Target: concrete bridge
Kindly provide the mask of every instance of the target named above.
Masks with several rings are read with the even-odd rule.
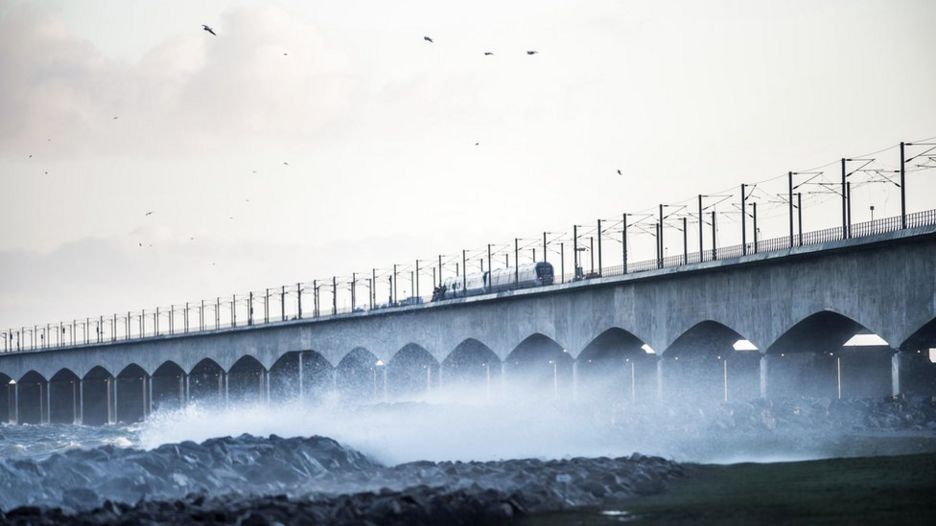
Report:
[[[835,397],[886,396],[904,393],[936,394],[936,369],[928,350],[936,345],[936,226],[923,226],[881,234],[621,275],[389,309],[105,343],[0,354],[0,416],[0,421],[102,423],[139,420],[155,409],[197,400],[320,399],[333,393],[352,398],[384,398],[481,385],[485,392],[536,393],[565,400],[602,396],[626,403],[648,403],[688,397],[705,402],[747,398],[804,395]],[[845,345],[859,333],[879,336],[868,345]]]

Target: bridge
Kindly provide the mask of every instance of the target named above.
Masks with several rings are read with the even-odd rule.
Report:
[[[322,312],[316,289],[311,313],[303,311],[301,284],[286,308],[286,287],[279,292],[280,310],[271,317],[269,293],[250,303],[239,323],[233,297],[230,324],[222,325],[220,311],[201,304],[184,308],[181,329],[173,309],[152,318],[152,332],[146,332],[147,313],[112,320],[110,335],[99,329],[91,335],[92,320],[50,326],[32,346],[9,345],[0,363],[0,420],[19,423],[72,422],[91,424],[137,421],[157,409],[198,401],[314,401],[329,397],[379,400],[474,387],[489,397],[492,392],[581,401],[601,397],[625,403],[652,403],[690,398],[704,402],[794,395],[857,397],[936,393],[936,367],[929,352],[936,344],[936,210],[848,225],[849,235],[837,228],[636,263],[558,276],[553,285],[516,287],[489,293],[414,301]],[[22,342],[24,332],[5,332],[6,343]],[[850,345],[857,335],[874,335],[868,345]],[[254,316],[253,302],[261,303],[264,316]]]

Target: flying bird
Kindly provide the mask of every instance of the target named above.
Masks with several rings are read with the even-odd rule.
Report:
[[[285,166],[289,166],[289,163],[284,161],[283,163]]]
[[[494,54],[494,53],[490,51],[487,51],[483,53],[485,54],[483,55],[488,56],[493,56]]]
[[[208,32],[213,35],[216,36],[216,34],[211,27],[205,24],[202,24],[202,26],[203,30]]]
[[[115,115],[113,118],[113,120],[116,120],[120,117]]]
[[[150,216],[155,212],[153,211],[147,211],[145,214],[146,217]]]
[[[479,146],[479,142],[475,142],[474,146],[475,144],[475,146]]]
[[[423,36],[424,40],[430,43],[432,43],[434,42],[433,39],[428,36]]]
[[[30,154],[29,153],[28,158],[32,158],[33,156],[34,155]]]
[[[139,247],[143,247],[143,245],[140,241],[138,244]]]
[[[285,52],[284,51],[283,56],[288,56],[288,54],[289,53]]]
[[[619,168],[617,171],[618,176],[619,175],[623,175],[621,170]]]
[[[525,54],[530,55],[534,55],[538,53],[538,51],[534,50],[529,50],[525,52],[527,53]]]

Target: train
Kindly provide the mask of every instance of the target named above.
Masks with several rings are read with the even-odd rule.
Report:
[[[434,289],[432,301],[436,301],[518,288],[523,288],[550,285],[554,284],[554,268],[549,262],[537,262],[532,264],[522,265],[517,270],[508,268],[472,274],[462,277],[453,277],[443,280],[442,284]]]

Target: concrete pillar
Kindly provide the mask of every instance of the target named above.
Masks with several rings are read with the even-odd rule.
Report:
[[[303,357],[301,351],[298,355],[298,399],[300,404],[302,404],[304,399],[304,382],[303,361]]]
[[[503,395],[506,390],[506,382],[507,378],[506,369],[506,362],[502,361],[500,363],[500,382],[501,394]]]
[[[222,371],[221,375],[223,379],[223,401],[225,406],[228,406],[229,402],[229,377],[227,371]]]
[[[572,364],[572,401],[574,402],[578,400],[578,361],[574,360]]]
[[[79,424],[78,409],[78,399],[79,395],[78,393],[79,389],[78,387],[80,379],[77,381],[72,380],[73,394],[72,400],[73,402],[72,406],[73,412],[73,417],[72,421],[73,425]]]
[[[901,394],[900,375],[901,377],[901,354],[899,351],[893,353],[891,357],[891,393],[894,398]]]
[[[147,415],[151,415],[153,411],[154,407],[153,390],[153,379],[150,375],[146,377],[148,387],[148,391],[146,413]]]
[[[760,397],[766,400],[768,389],[768,355],[762,353],[759,363],[759,377]]]
[[[656,397],[658,401],[662,400],[663,396],[664,382],[664,361],[662,356],[657,359],[656,368]]]
[[[19,423],[19,382],[17,382],[14,387],[14,411],[13,422],[17,424]]]
[[[105,378],[105,387],[106,409],[106,420],[107,424],[112,424],[112,415],[113,411],[112,404],[112,397],[111,393],[112,389],[112,383],[113,383],[111,378]]]
[[[44,384],[40,382],[40,406],[44,405],[45,413],[43,417],[41,410],[40,414],[41,423],[47,424],[51,423],[51,382],[45,382]],[[42,396],[43,390],[45,393],[45,404],[42,404]]]
[[[79,378],[78,381],[78,409],[77,424],[83,424],[84,410],[84,392],[83,379]]]
[[[268,371],[264,370],[263,374],[265,385],[265,401],[268,406],[271,402],[271,390],[270,375]]]

